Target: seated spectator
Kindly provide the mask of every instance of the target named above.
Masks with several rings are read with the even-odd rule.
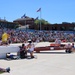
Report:
[[[22,59],[27,57],[27,53],[26,48],[24,44],[22,44],[22,46],[20,48],[20,58]]]
[[[56,46],[60,46],[61,44],[61,40],[57,38],[55,41]]]
[[[61,44],[61,40],[57,38],[55,41],[55,44]]]
[[[71,53],[72,51],[72,45],[70,44],[68,44],[63,47],[66,49],[66,53]]]

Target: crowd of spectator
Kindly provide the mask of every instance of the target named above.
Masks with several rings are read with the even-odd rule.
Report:
[[[23,43],[27,41],[29,39],[30,39],[35,42],[45,41],[54,42],[56,38],[59,38],[61,41],[66,42],[74,42],[75,40],[75,33],[71,33],[67,31],[68,32],[64,31],[44,31],[32,30],[34,31],[28,30],[22,30],[8,29],[2,29],[1,27],[0,32],[0,42],[2,38],[2,34],[5,32],[9,35],[8,40],[9,43]]]

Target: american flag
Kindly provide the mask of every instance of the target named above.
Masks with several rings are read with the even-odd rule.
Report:
[[[36,17],[35,20],[38,20],[39,17]]]
[[[25,13],[22,17],[21,15],[21,18],[26,18],[26,14]]]
[[[40,8],[36,11],[39,12],[41,11],[41,8]]]

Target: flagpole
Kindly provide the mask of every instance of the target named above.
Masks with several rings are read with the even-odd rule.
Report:
[[[41,30],[41,9],[40,11],[40,32]]]
[[[27,31],[26,20],[26,14],[24,14],[25,21],[25,25],[26,29],[25,27],[26,31]]]
[[[26,17],[25,19],[25,31],[26,29]]]
[[[41,8],[40,8],[36,11],[40,13],[40,22],[39,27],[40,29],[39,30],[41,31]]]
[[[24,14],[25,22],[25,26],[26,24],[26,14]]]

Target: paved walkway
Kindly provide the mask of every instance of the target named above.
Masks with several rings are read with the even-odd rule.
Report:
[[[52,51],[48,52],[50,51],[46,52],[48,51],[44,52],[38,53],[33,54],[37,56],[37,59],[25,59],[13,60],[9,61],[2,59],[0,59],[0,67],[7,68],[5,67],[10,67],[11,68],[11,72],[9,73],[4,73],[0,75],[75,75],[75,53],[67,54],[66,54],[64,50],[60,51]]]

